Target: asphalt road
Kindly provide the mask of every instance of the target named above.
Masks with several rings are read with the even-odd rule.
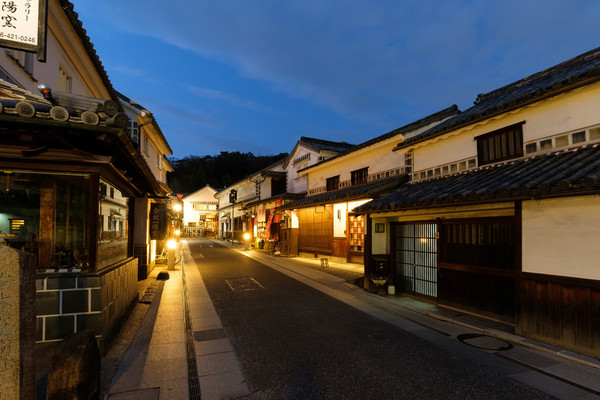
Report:
[[[349,306],[264,265],[214,242],[190,241],[189,246],[213,303],[238,358],[251,393],[247,398],[256,399],[546,399],[551,397],[486,366],[482,366],[463,356],[435,346],[431,343]]]

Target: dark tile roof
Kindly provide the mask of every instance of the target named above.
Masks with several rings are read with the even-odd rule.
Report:
[[[340,152],[344,151],[351,148],[356,145],[345,142],[336,142],[302,136],[299,141],[304,143],[312,147],[323,151]]]
[[[72,94],[58,93],[54,96],[54,104],[40,96],[0,79],[0,114],[3,118],[18,119],[22,122],[33,121],[40,124],[53,122],[67,122],[87,128],[92,129],[96,127],[110,127],[118,129],[126,129],[129,120],[126,114],[118,111],[120,107],[113,101]]]
[[[299,171],[303,171],[309,169],[315,166],[323,164],[357,151],[398,135],[404,134],[418,129],[437,121],[439,121],[452,116],[460,112],[456,105],[453,105],[437,112],[406,125],[369,140],[345,150],[339,154],[327,159],[307,167]]]
[[[302,198],[291,203],[286,204],[276,208],[281,209],[295,209],[324,204],[329,204],[341,201],[349,201],[368,198],[372,198],[380,195],[400,185],[408,180],[408,176],[404,175],[390,179],[382,180],[365,184],[322,193]]]
[[[123,94],[117,91],[117,95],[121,101],[129,104],[139,110],[140,114],[144,111],[146,111],[149,113],[156,130],[160,137],[166,145],[166,146],[172,155],[173,151],[170,146],[156,119],[152,113],[144,107]]]
[[[474,106],[449,119],[418,136],[409,139],[399,145],[397,149],[407,147],[411,145],[491,117],[558,94],[600,80],[600,47],[567,61],[488,93],[478,95]]]
[[[355,212],[375,212],[422,208],[441,207],[453,205],[536,199],[581,195],[600,192],[600,144],[594,144],[572,149],[510,161],[500,164],[481,167],[475,170],[441,178],[406,184],[394,191],[361,206]]]
[[[43,160],[55,150],[76,153],[87,152],[92,162],[95,156],[110,156],[112,165],[131,178],[138,188],[145,188],[151,194],[163,195],[166,188],[162,188],[156,179],[147,163],[130,142],[124,131],[129,120],[125,113],[119,112],[114,107],[110,107],[110,111],[104,108],[107,103],[115,105],[112,100],[97,99],[76,95],[63,94],[60,100],[71,100],[67,103],[81,108],[64,107],[59,104],[53,104],[41,97],[0,79],[0,126],[2,146],[14,146],[22,150],[18,158],[21,162],[25,156],[30,162]],[[20,133],[31,134],[30,142],[21,142]]]
[[[244,207],[250,207],[265,203],[273,202],[279,200],[295,200],[303,197],[306,193],[284,193],[282,194],[276,195],[269,198],[263,199],[259,199],[248,202],[243,204]]]

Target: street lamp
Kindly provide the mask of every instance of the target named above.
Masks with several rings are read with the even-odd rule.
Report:
[[[245,250],[249,250],[249,244],[250,236],[251,236],[249,232],[245,232],[243,235],[243,237],[245,245]]]

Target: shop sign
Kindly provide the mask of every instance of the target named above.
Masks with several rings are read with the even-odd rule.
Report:
[[[0,7],[0,46],[31,52],[37,53],[37,59],[42,62],[45,62],[46,54],[47,9],[47,0],[12,0],[8,1],[2,1]]]
[[[164,240],[168,233],[168,214],[167,205],[164,203],[152,203],[150,211],[150,240]]]

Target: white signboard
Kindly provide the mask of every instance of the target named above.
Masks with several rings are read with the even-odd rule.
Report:
[[[46,16],[47,0],[0,0],[0,46],[8,47],[20,50],[35,52],[38,54],[38,60],[43,61],[45,57]]]

